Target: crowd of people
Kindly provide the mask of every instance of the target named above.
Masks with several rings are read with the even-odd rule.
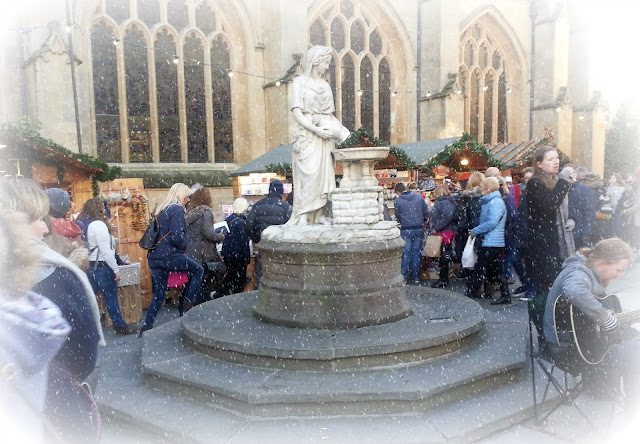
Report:
[[[623,181],[619,174],[613,174],[607,187],[596,175],[569,163],[561,169],[557,150],[549,145],[536,149],[532,166],[523,169],[520,183],[514,183],[511,177],[503,177],[497,167],[490,167],[484,173],[476,171],[460,182],[445,180],[440,186],[433,183],[430,197],[424,197],[409,184],[396,184],[395,215],[406,243],[403,252],[401,270],[408,284],[420,284],[420,273],[430,261],[425,260],[423,250],[427,236],[436,235],[442,238],[438,262],[438,279],[430,285],[441,289],[449,286],[451,276],[468,279],[466,295],[473,298],[492,297],[496,285],[500,286],[500,296],[493,304],[509,304],[512,296],[507,284],[515,282],[514,272],[521,284],[513,293],[531,297],[550,288],[565,259],[583,247],[591,247],[603,239],[618,237],[640,252],[640,170]],[[463,252],[469,238],[473,239],[477,260],[473,269],[463,269],[461,265]]]
[[[141,327],[125,322],[118,301],[119,263],[107,205],[100,197],[88,200],[74,220],[69,219],[70,199],[67,192],[56,188],[44,190],[31,178],[0,179],[0,274],[0,366],[17,376],[1,380],[14,402],[2,405],[2,414],[22,420],[13,422],[17,431],[42,441],[51,436],[64,440],[93,440],[99,435],[100,423],[98,411],[85,381],[96,365],[99,345],[105,344],[96,294],[100,293],[116,335],[142,334],[152,328],[166,296],[170,273],[187,274],[179,308],[181,315],[202,302],[245,291],[252,239],[256,256],[256,289],[261,284],[261,258],[259,248],[262,232],[271,225],[286,225],[295,209],[283,196],[283,182],[273,179],[266,197],[250,206],[244,198],[235,199],[232,212],[219,228],[214,219],[209,191],[197,185],[174,184],[154,212],[160,240],[148,254],[154,295]],[[420,283],[425,239],[428,235],[441,237],[438,278],[430,286],[447,289],[453,276],[467,280],[465,295],[471,298],[493,297],[498,285],[501,295],[490,303],[499,305],[513,302],[509,285],[515,272],[521,284],[513,293],[531,297],[548,292],[551,302],[564,295],[606,331],[617,331],[617,317],[597,302],[609,280],[620,276],[630,265],[640,247],[640,171],[625,180],[613,173],[607,186],[584,168],[560,164],[557,149],[545,145],[536,150],[531,168],[524,169],[521,183],[513,183],[495,168],[473,173],[464,181],[433,184],[433,202],[415,191],[417,185],[397,183],[394,213],[405,242],[400,267],[408,284]],[[624,386],[635,404],[635,358],[640,356],[636,342],[622,342],[601,365],[617,369],[630,381]],[[470,251],[476,260],[472,268],[462,268],[462,257]],[[542,333],[559,349],[565,345],[546,330]],[[27,418],[32,418],[37,427],[30,427]]]

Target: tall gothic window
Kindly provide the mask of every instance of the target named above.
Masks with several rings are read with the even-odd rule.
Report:
[[[114,37],[112,28],[107,24],[105,20],[101,20],[93,27],[91,35],[93,77],[94,91],[94,105],[96,125],[97,147],[98,157],[108,162],[121,162],[121,148],[118,91],[116,48],[113,43]]]
[[[513,48],[507,36],[498,34],[503,32],[496,24],[491,22],[487,26],[481,18],[462,32],[460,43],[460,84],[464,94],[465,108],[465,130],[480,142],[489,143],[508,142],[507,106],[509,102],[510,90],[508,82],[521,77],[520,68],[512,68],[519,65],[511,59],[512,70],[507,70],[507,62],[508,54],[513,54]]]
[[[147,47],[142,32],[137,25],[133,25],[126,31],[124,42],[125,70],[127,105],[127,115],[129,135],[129,162],[152,162],[151,141],[149,97],[149,85],[147,55]]]
[[[218,162],[233,162],[233,130],[231,96],[231,84],[230,79],[227,73],[230,66],[230,58],[228,44],[221,38],[216,38],[212,43],[211,50],[212,72],[212,80],[213,112],[215,135],[215,157]]]
[[[203,64],[204,58],[202,41],[195,35],[188,35],[184,45],[184,67],[186,112],[189,129],[187,136],[188,144],[188,161],[196,163],[207,162],[207,144],[205,98],[204,83],[204,68]]]
[[[157,34],[155,42],[155,48],[157,52],[155,58],[157,103],[158,113],[159,153],[160,162],[179,162],[181,158],[180,131],[177,67],[173,60],[176,49],[174,37],[164,29]]]
[[[212,2],[184,0],[103,0],[97,11],[91,38],[97,153],[100,159],[110,162],[234,162],[232,80],[227,74],[231,68],[233,47],[222,26],[227,18],[223,12],[211,7]],[[124,91],[118,91],[118,81],[124,79]],[[137,17],[131,17],[130,11],[137,12]],[[207,108],[209,100],[213,108]]]
[[[371,130],[380,138],[389,142],[391,138],[391,98],[392,72],[388,61],[384,35],[371,18],[367,16],[366,11],[362,4],[346,0],[336,0],[340,7],[335,8],[335,3],[329,6],[314,20],[309,28],[309,45],[328,44],[325,36],[329,35],[330,44],[336,52],[328,71],[328,80],[334,92],[338,117],[347,128],[353,131],[361,127]]]

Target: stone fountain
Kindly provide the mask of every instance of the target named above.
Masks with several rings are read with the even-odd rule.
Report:
[[[382,190],[373,174],[374,163],[387,157],[389,149],[385,147],[349,148],[334,151],[335,160],[343,163],[343,177],[338,188],[331,193],[333,225],[283,226],[271,226],[263,232],[260,244],[264,273],[254,314],[259,320],[290,327],[343,329],[376,325],[403,319],[412,313],[400,269],[400,260],[403,243],[396,223],[383,220],[383,199]]]

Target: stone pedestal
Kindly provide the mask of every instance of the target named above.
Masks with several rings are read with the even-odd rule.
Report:
[[[400,260],[404,243],[395,224],[391,222],[382,222],[367,229],[352,229],[334,226],[270,227],[263,232],[260,245],[263,262],[263,275],[259,292],[258,302],[254,308],[254,315],[263,321],[293,327],[340,329],[377,325],[398,320],[409,316],[412,311],[406,297],[406,289],[400,270]]]

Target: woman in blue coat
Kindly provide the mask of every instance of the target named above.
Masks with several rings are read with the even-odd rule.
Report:
[[[501,295],[499,299],[492,301],[492,305],[512,303],[507,281],[503,271],[502,261],[505,244],[505,228],[507,217],[506,207],[499,190],[499,182],[494,176],[483,180],[481,186],[483,194],[482,200],[482,206],[479,225],[472,229],[470,235],[477,237],[482,236],[481,245],[478,251],[478,259],[471,278],[468,282],[465,294],[470,297],[477,298],[481,287],[486,278],[490,282],[499,281]],[[481,241],[477,238],[476,242]]]
[[[200,264],[186,255],[187,241],[185,215],[185,206],[191,194],[191,189],[183,183],[176,183],[171,188],[166,199],[155,211],[159,227],[160,241],[155,249],[149,251],[147,255],[149,266],[151,271],[153,288],[153,299],[147,311],[140,334],[152,328],[157,314],[165,299],[169,273],[173,271],[178,272],[186,272],[190,277],[186,299],[183,305],[183,312],[187,311],[193,307],[196,302],[199,290],[203,279],[204,269]]]

